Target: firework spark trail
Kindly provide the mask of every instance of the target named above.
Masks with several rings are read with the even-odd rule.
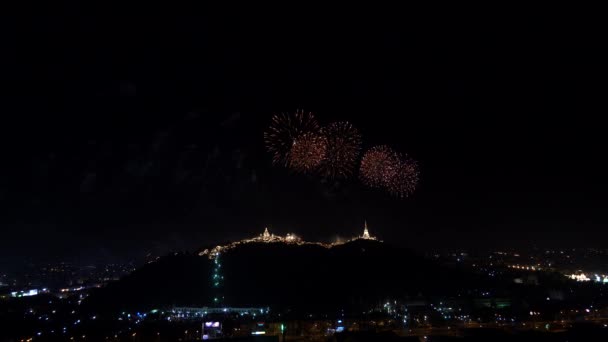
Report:
[[[283,113],[274,115],[269,128],[264,134],[264,138],[267,150],[271,153],[273,159],[273,163],[277,165],[289,166],[290,156],[293,145],[297,138],[306,132],[319,132],[319,126],[312,112],[305,112],[301,110],[294,113]]]
[[[417,162],[406,155],[404,157],[386,145],[381,145],[369,149],[364,155],[361,162],[360,173],[360,177],[364,184],[373,188],[383,188],[391,194],[397,197],[404,198],[412,194],[416,188],[419,180],[419,171]]]
[[[271,123],[264,135],[267,150],[271,153],[274,164],[284,166],[300,173],[316,173],[331,179],[345,178],[351,175],[358,162],[361,149],[361,136],[356,128],[350,123],[346,121],[334,122],[320,129],[313,113],[300,110],[293,113],[283,113],[274,115]],[[359,177],[364,184],[370,187],[383,189],[395,196],[401,198],[409,197],[415,190],[419,181],[419,171],[417,162],[406,155],[402,155],[386,145],[379,145],[371,148],[364,153],[361,159],[359,171]]]
[[[374,188],[388,187],[392,179],[396,175],[400,165],[399,157],[398,153],[388,146],[383,145],[372,147],[372,148],[365,152],[362,159],[360,169],[360,177],[364,184]]]
[[[290,168],[298,172],[307,173],[315,171],[324,159],[327,151],[327,141],[324,136],[311,132],[305,133],[295,140],[292,146],[290,153],[289,164]]]
[[[400,158],[398,172],[390,180],[387,188],[390,193],[398,197],[403,198],[407,197],[413,193],[419,181],[419,171],[417,162],[406,155],[406,156]]]
[[[320,130],[327,142],[327,148],[324,160],[320,165],[320,173],[324,176],[330,178],[345,178],[351,175],[356,166],[361,148],[361,136],[357,129],[350,123],[345,121],[331,123]]]

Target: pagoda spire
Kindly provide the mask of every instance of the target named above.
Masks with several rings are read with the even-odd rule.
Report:
[[[367,222],[365,219],[364,224],[364,230],[362,238],[365,239],[369,239],[371,238],[369,233],[368,228]]]

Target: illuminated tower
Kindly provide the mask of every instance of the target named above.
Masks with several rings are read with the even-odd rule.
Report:
[[[367,223],[365,219],[364,226],[364,232],[362,238],[365,239],[371,239],[371,237],[369,233]]]

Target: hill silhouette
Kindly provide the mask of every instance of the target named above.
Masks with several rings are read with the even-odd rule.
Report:
[[[407,250],[373,240],[356,240],[330,249],[315,245],[301,245],[277,243],[256,243],[244,244],[221,254],[219,259],[223,281],[219,289],[213,288],[211,283],[214,261],[196,254],[181,253],[166,256],[101,289],[94,291],[84,304],[85,308],[97,310],[143,310],[171,306],[203,306],[212,304],[214,295],[225,297],[221,305],[232,306],[270,306],[274,308],[302,310],[327,311],[368,307],[386,300],[423,295],[455,296],[468,288],[473,281],[478,285],[487,280],[453,269],[443,267]]]

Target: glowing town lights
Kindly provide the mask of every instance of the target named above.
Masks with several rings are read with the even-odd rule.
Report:
[[[33,290],[25,291],[19,291],[11,292],[10,295],[12,297],[18,298],[22,297],[26,297],[35,296],[43,292],[49,292],[47,291],[49,290],[45,291],[46,289],[41,290],[35,289],[31,289]]]
[[[543,269],[537,265],[530,266],[528,265],[507,265],[508,268],[511,268],[520,270],[535,271],[540,271]]]
[[[221,271],[220,252],[215,252],[217,253],[212,254],[213,258],[213,264],[212,282],[215,294],[213,301],[216,305],[220,304],[224,297],[220,292],[221,290],[222,280],[225,278],[221,275]]]
[[[578,282],[588,282],[592,281],[597,283],[606,284],[608,283],[608,275],[600,274],[595,274],[591,276],[589,276],[583,272],[582,271],[578,271],[579,273],[568,274],[564,275],[569,278]]]
[[[568,276],[569,278],[580,282],[584,282],[592,280],[586,275],[587,274],[581,273],[579,274],[572,274]]]

